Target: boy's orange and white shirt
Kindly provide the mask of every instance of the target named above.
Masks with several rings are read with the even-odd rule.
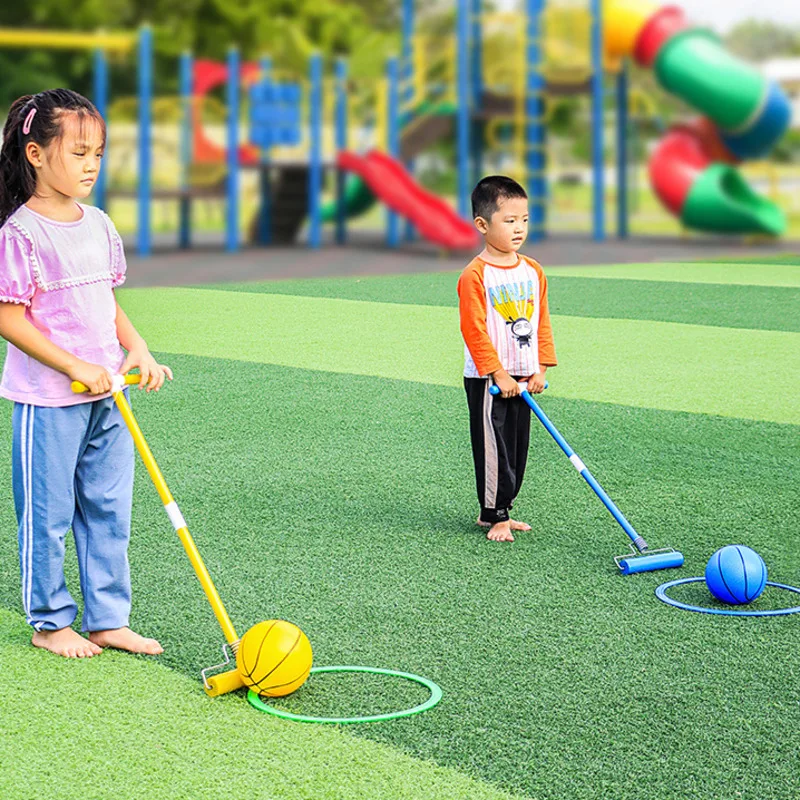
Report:
[[[495,265],[476,257],[466,268],[458,280],[458,288],[461,330],[465,343],[465,377],[485,377],[503,367],[512,376],[528,376],[540,371],[541,366],[553,367],[557,364],[547,299],[547,281],[541,266],[533,259],[520,255],[517,264],[509,267]]]

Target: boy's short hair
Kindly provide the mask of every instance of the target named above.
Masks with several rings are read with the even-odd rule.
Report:
[[[521,185],[512,179],[505,176],[496,175],[486,177],[480,180],[472,192],[471,198],[473,218],[482,217],[488,222],[498,209],[501,201],[512,198],[518,198],[527,199],[527,194]]]

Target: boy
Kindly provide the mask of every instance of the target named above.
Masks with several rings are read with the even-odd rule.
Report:
[[[557,364],[549,316],[546,278],[538,262],[517,253],[527,237],[528,217],[527,194],[518,183],[504,176],[492,176],[480,180],[472,194],[472,208],[475,225],[484,238],[485,248],[465,269],[458,281],[461,332],[465,342],[465,361],[464,380],[470,417],[470,429],[478,495],[481,509],[477,525],[488,528],[487,539],[514,542],[512,531],[529,531],[530,525],[511,519],[509,512],[522,484],[527,459],[530,427],[530,409],[520,396],[520,383],[526,384],[530,393],[540,393],[544,390],[546,369]],[[493,382],[500,388],[501,396],[493,397],[488,391]]]

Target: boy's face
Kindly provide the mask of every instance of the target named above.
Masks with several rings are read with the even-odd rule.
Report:
[[[52,191],[70,197],[82,199],[90,194],[98,176],[103,152],[103,132],[97,121],[90,117],[80,120],[76,114],[65,113],[60,121],[62,128],[62,136],[51,142],[49,146],[43,147],[34,142],[29,142],[26,147],[26,155],[38,172],[37,178],[41,189]]]
[[[475,226],[484,236],[487,244],[499,251],[506,252],[517,252],[527,238],[528,228],[528,202],[526,198],[505,198],[498,203],[498,209],[488,221],[481,217],[475,217]]]

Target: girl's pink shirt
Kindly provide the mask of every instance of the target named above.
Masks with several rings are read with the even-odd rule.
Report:
[[[53,343],[82,360],[104,366],[114,375],[122,365],[125,357],[116,333],[116,302],[113,289],[125,283],[126,262],[120,237],[108,216],[97,208],[78,204],[83,216],[75,222],[56,222],[22,205],[0,229],[0,302],[26,305],[26,318]],[[59,407],[94,401],[102,397],[74,394],[71,390],[69,377],[36,360],[9,343],[0,388],[0,396],[13,401],[40,406]]]

